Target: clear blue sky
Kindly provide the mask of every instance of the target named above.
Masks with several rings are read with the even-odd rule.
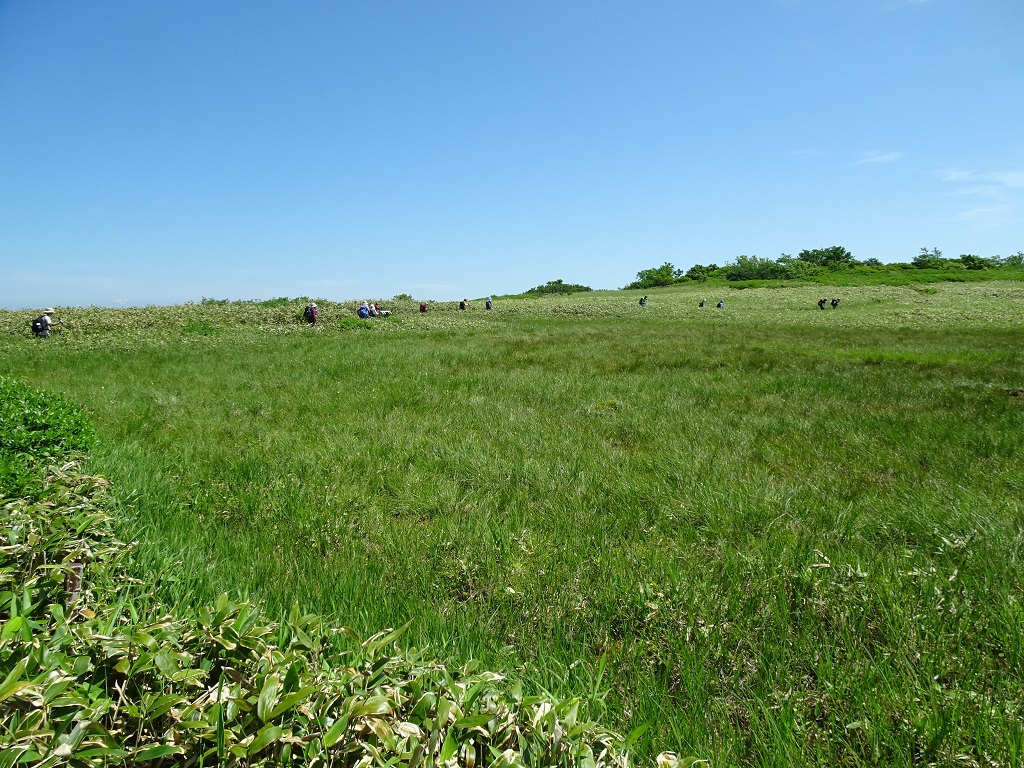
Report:
[[[419,298],[448,299],[517,292],[556,278],[600,288],[622,287],[640,270],[668,261],[679,267],[842,244],[858,257],[907,262],[923,247],[987,256],[1024,251],[1024,2],[1018,0],[666,0],[658,2],[451,1],[321,2],[0,0],[0,306],[164,304],[211,298],[252,299],[306,295],[341,300],[409,293]]]

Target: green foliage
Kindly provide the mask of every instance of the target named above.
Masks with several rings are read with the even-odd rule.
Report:
[[[635,295],[603,292],[502,301],[500,313],[460,312],[446,305],[356,334],[330,326],[312,333],[259,308],[150,308],[129,316],[98,310],[77,312],[76,332],[44,346],[14,333],[0,337],[3,368],[89,405],[103,436],[91,465],[111,477],[116,531],[137,541],[130,575],[152,586],[162,607],[180,605],[191,616],[225,592],[250,594],[277,618],[295,601],[364,637],[415,618],[402,641],[437,650],[451,673],[472,658],[523,681],[523,693],[580,699],[617,732],[637,734],[633,752],[648,763],[666,746],[723,765],[951,765],[971,761],[1014,766],[1020,739],[1022,546],[1020,537],[1024,366],[1018,354],[1024,332],[1024,282],[941,282],[946,277],[1004,277],[1022,270],[878,269],[855,267],[818,275],[819,280],[906,280],[906,286],[770,283],[740,291],[686,283],[663,288],[646,312],[637,311]],[[224,741],[265,738],[292,726],[258,717],[264,684],[245,693],[257,733],[224,722]],[[223,329],[213,337],[182,335],[183,314]],[[820,312],[814,302],[823,295],[842,297],[839,311]],[[726,298],[726,312],[697,308],[700,297]]]
[[[707,281],[708,277],[720,268],[714,263],[705,266],[696,264],[687,270],[684,276],[691,280],[703,283]]]
[[[186,614],[170,613],[135,575],[134,549],[114,539],[105,480],[82,474],[75,461],[58,467],[36,466],[40,477],[32,492],[0,501],[0,764],[112,766],[171,760],[176,765],[270,766],[283,765],[443,765],[458,757],[461,765],[509,766],[574,764],[627,768],[629,744],[588,717],[593,708],[585,698],[556,699],[531,694],[471,661],[459,667],[446,666],[422,651],[401,651],[395,643],[409,626],[364,637],[350,627],[335,628],[294,606],[280,622],[269,622],[258,608],[220,595],[214,604]],[[0,427],[6,446],[19,427],[5,420]],[[2,394],[24,402],[25,392],[6,383]]]
[[[58,396],[46,395],[11,378],[0,375],[0,453],[26,453],[38,458],[51,457],[70,452],[81,452],[87,450],[91,444],[94,436],[93,429],[80,409]]]
[[[303,299],[295,299],[295,300],[285,297],[278,297],[270,299],[252,302],[259,306],[269,308],[287,306],[294,304],[303,302]]]
[[[850,265],[854,263],[853,255],[845,248],[840,246],[833,246],[828,248],[808,250],[802,250],[797,258],[801,261],[820,267],[833,268]]]
[[[914,257],[912,262],[913,266],[919,269],[935,269],[943,267],[946,261],[942,256],[942,253],[937,247],[930,250],[922,246],[918,255]]]
[[[560,295],[592,291],[592,288],[584,285],[565,283],[560,279],[550,281],[543,285],[538,286],[525,291],[525,295],[532,295],[536,296],[545,295]]]
[[[413,301],[413,297],[407,293],[399,293],[394,296],[392,300],[395,301]]]
[[[965,269],[972,270],[982,270],[991,268],[997,266],[996,260],[988,259],[972,254],[961,254],[959,260]]]
[[[725,275],[727,280],[732,281],[783,279],[792,279],[792,270],[786,265],[773,260],[754,256],[741,255],[731,264],[725,266]]]
[[[674,284],[683,276],[682,271],[675,268],[672,264],[665,262],[662,266],[654,268],[642,270],[637,273],[637,279],[625,287],[625,289],[640,289],[662,287]]]
[[[205,336],[210,336],[216,334],[216,328],[208,321],[194,321],[185,323],[182,327],[183,333],[200,335]]]

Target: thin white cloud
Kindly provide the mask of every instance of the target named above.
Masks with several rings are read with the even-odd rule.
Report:
[[[813,149],[798,149],[800,150],[795,150],[790,153],[791,155],[799,157],[818,158],[828,157],[828,153],[821,150]]]
[[[1012,222],[1014,207],[1009,204],[987,206],[978,206],[964,210],[955,215],[956,220],[971,224],[984,229],[996,228]]]
[[[939,175],[942,181],[958,184],[969,184],[973,186],[960,189],[960,193],[995,194],[1011,190],[1024,189],[1024,172],[1010,171],[987,172],[983,173],[974,171],[954,169],[945,171]]]
[[[896,151],[881,152],[879,151],[867,151],[862,153],[856,164],[885,164],[895,162],[904,158],[904,153]]]
[[[939,178],[952,186],[952,193],[973,202],[970,206],[956,214],[955,219],[981,228],[988,229],[1015,224],[1019,219],[1019,212],[1022,201],[1020,190],[1024,190],[1024,172],[1014,171],[981,172],[961,169],[950,169],[940,173]]]

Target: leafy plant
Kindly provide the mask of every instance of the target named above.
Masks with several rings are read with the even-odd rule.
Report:
[[[87,450],[92,443],[94,432],[86,417],[77,407],[58,396],[47,395],[8,377],[0,376],[0,453],[26,453],[38,458],[50,457],[69,452]]]

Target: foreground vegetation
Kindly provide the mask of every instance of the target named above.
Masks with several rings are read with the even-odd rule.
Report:
[[[212,606],[174,615],[136,578],[131,549],[114,538],[104,507],[105,481],[82,474],[71,452],[87,448],[92,432],[75,409],[0,376],[0,468],[9,494],[0,499],[0,603],[4,607],[0,640],[0,766],[177,764],[181,765],[483,765],[495,767],[525,765],[628,766],[623,740],[585,718],[601,708],[603,693],[562,701],[529,695],[473,662],[451,670],[422,652],[396,652],[393,644],[402,631],[382,632],[364,640],[351,628],[331,628],[295,607],[277,624],[249,604],[234,604],[225,593]]]
[[[26,337],[22,315],[7,313],[0,362],[23,380],[64,394],[87,407],[99,432],[89,469],[111,478],[117,533],[138,542],[138,564],[163,602],[184,610],[213,602],[225,591],[259,600],[271,614],[286,616],[294,601],[366,636],[413,619],[404,641],[457,661],[475,657],[523,682],[526,691],[568,696],[603,690],[611,726],[637,735],[640,755],[671,749],[722,765],[1014,765],[1023,752],[1021,517],[1024,284],[1007,281],[830,289],[842,299],[838,309],[818,310],[822,286],[734,289],[695,284],[652,291],[646,309],[630,293],[600,292],[498,301],[494,312],[437,305],[421,316],[409,299],[387,321],[353,321],[350,306],[322,304],[323,325],[309,330],[294,318],[300,306],[216,306],[68,311],[61,335],[44,342]]]

